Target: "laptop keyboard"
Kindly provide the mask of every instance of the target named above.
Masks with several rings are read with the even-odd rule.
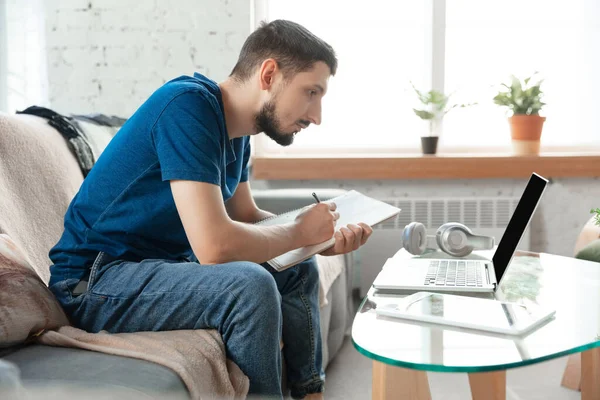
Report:
[[[466,287],[482,287],[482,271],[481,262],[476,261],[448,260],[435,260],[430,262],[424,284],[428,286],[443,286]]]

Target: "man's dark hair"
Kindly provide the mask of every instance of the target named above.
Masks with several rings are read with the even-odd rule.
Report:
[[[237,63],[231,72],[230,76],[240,82],[244,82],[251,77],[257,67],[261,65],[265,59],[274,58],[286,79],[297,73],[310,70],[316,61],[322,61],[330,67],[331,75],[335,75],[337,67],[337,59],[334,51],[331,46],[299,24],[285,20],[275,20],[269,23],[262,22],[259,28],[248,37],[243,46]]]

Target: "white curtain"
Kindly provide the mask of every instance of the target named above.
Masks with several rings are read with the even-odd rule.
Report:
[[[0,73],[0,111],[12,113],[34,104],[48,106],[48,94],[47,61],[45,43],[45,17],[43,0],[0,0]]]

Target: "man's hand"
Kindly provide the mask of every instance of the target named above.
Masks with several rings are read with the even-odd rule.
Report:
[[[350,224],[346,227],[342,227],[334,233],[335,241],[334,246],[319,254],[325,256],[329,256],[341,254],[345,254],[358,249],[358,248],[366,243],[373,231],[367,224],[359,223],[358,225]]]
[[[295,220],[296,230],[301,243],[305,246],[321,243],[330,239],[334,235],[335,225],[338,218],[339,220],[339,213],[335,212],[336,208],[335,203],[322,202],[311,206],[304,207],[300,213],[296,216]]]

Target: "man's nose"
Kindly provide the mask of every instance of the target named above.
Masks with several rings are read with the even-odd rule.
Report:
[[[321,123],[321,105],[319,101],[319,104],[314,106],[310,111],[309,109],[309,114],[308,118],[310,122],[316,125],[320,125]]]

